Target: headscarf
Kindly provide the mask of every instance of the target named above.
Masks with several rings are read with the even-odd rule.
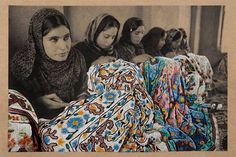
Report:
[[[176,39],[175,40],[176,36],[176,35],[180,35],[180,37],[178,39],[183,36],[182,32],[179,30],[174,28],[169,30],[168,29],[167,34],[166,43],[161,50],[161,51],[163,54],[164,55],[168,53],[169,52],[178,51],[180,50],[172,47],[172,41],[173,43]]]
[[[154,27],[143,37],[142,42],[143,46],[144,44],[145,53],[149,54],[154,57],[155,56],[160,56],[162,55],[159,49],[158,50],[158,45],[160,40],[163,36],[165,34],[165,30],[159,27]]]
[[[117,41],[120,24],[118,20],[114,17],[113,16],[106,13],[98,15],[95,19],[94,19],[90,22],[87,28],[85,35],[85,41],[83,42],[81,42],[75,45],[75,48],[80,50],[84,55],[88,69],[90,67],[91,63],[97,59],[101,56],[112,56],[116,57],[116,55],[113,51],[113,46]],[[109,20],[111,20],[115,21],[118,25],[118,29],[117,34],[111,46],[108,48],[107,49],[101,48],[97,45],[96,40],[96,39],[100,33],[104,30],[104,28]]]
[[[14,76],[18,80],[22,81],[26,83],[25,87],[32,85],[30,91],[29,89],[29,94],[36,96],[40,96],[48,94],[55,93],[63,100],[67,102],[72,100],[75,96],[76,93],[80,91],[74,89],[75,83],[86,80],[86,66],[83,55],[76,51],[75,49],[71,48],[68,57],[65,61],[56,61],[48,57],[44,50],[43,41],[42,30],[42,26],[46,18],[56,15],[62,17],[66,21],[67,21],[64,15],[58,11],[54,9],[45,8],[36,12],[31,19],[28,34],[28,38],[23,47],[20,51],[16,52],[12,59],[11,64],[11,71]],[[79,90],[82,88],[81,86]]]

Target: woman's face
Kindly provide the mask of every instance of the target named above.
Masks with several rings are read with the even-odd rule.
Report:
[[[139,44],[143,37],[144,36],[145,28],[144,26],[139,26],[135,31],[131,32],[131,36],[130,34],[131,38],[131,42],[134,44]]]
[[[70,33],[69,29],[65,26],[61,25],[63,26],[60,26],[51,30],[47,35],[43,36],[43,44],[45,52],[47,55],[47,56],[56,61],[65,61],[67,58],[69,54],[71,47],[71,40]]]
[[[182,37],[177,40],[173,41],[172,42],[172,47],[176,49],[179,48],[182,40]]]
[[[101,32],[98,36],[96,40],[97,45],[101,48],[105,49],[110,47],[114,41],[116,37],[118,30],[118,28],[116,27],[111,27]]]
[[[167,36],[166,32],[163,37],[160,38],[158,45],[158,50],[159,50],[165,45],[165,41]]]

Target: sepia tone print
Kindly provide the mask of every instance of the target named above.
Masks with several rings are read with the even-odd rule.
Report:
[[[9,103],[8,118],[8,152],[144,152],[197,151],[228,151],[228,105],[227,96],[228,78],[227,63],[228,49],[225,41],[227,33],[224,25],[227,21],[227,8],[223,5],[193,5],[181,6],[177,5],[155,6],[38,6],[18,6],[10,5],[9,10],[9,32],[8,99]]]

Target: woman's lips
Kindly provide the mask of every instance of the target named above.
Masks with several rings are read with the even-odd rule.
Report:
[[[57,54],[59,55],[57,56],[64,57],[69,53],[66,52],[64,53]]]

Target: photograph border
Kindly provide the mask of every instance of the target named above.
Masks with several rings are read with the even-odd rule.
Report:
[[[236,152],[236,119],[234,116],[236,109],[234,102],[236,102],[235,90],[236,88],[236,74],[234,73],[236,69],[235,58],[236,60],[236,52],[232,52],[236,50],[236,43],[235,45],[236,37],[235,32],[236,24],[235,16],[236,12],[236,0],[167,0],[122,0],[55,0],[8,0],[0,0],[0,17],[1,21],[0,32],[0,97],[1,106],[0,113],[0,136],[2,137],[0,141],[0,153],[2,157],[19,156],[25,157],[30,156],[35,156],[50,157],[54,155],[58,157],[63,156],[73,157],[74,156],[87,156],[85,157],[94,156],[104,156],[117,157],[121,155],[120,153],[83,153],[79,152],[69,153],[60,153],[56,152],[52,154],[48,152],[18,152],[14,153],[12,152],[8,152],[7,143],[8,115],[7,117],[8,109],[8,71],[9,31],[9,6],[13,5],[26,6],[95,6],[143,6],[166,5],[178,6],[191,5],[224,5],[230,13],[230,23],[223,24],[226,30],[233,33],[226,33],[232,35],[223,42],[227,42],[228,64],[228,102],[227,106],[228,116],[228,151],[190,152],[173,152],[139,153],[122,153],[122,156],[132,157],[145,156],[145,157],[164,156],[168,157],[175,156],[197,156],[195,157],[204,156],[212,156],[216,157],[235,156]]]

